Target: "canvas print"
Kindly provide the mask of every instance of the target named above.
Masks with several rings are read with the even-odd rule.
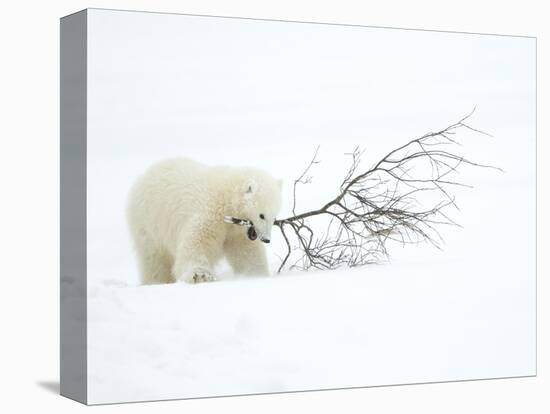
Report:
[[[91,9],[62,18],[62,355],[62,388],[67,396],[93,404],[528,376],[536,375],[536,128],[536,40],[530,37],[476,34]]]

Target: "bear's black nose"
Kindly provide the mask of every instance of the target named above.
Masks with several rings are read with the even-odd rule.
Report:
[[[270,239],[261,238],[261,241],[265,243],[270,243]]]

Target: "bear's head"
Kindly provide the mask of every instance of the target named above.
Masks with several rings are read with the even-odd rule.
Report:
[[[242,228],[249,240],[253,241],[257,239],[268,244],[271,240],[271,232],[277,215],[280,209],[281,203],[281,197],[282,181],[274,178],[270,175],[262,171],[256,170],[248,170],[239,184],[237,191],[234,216],[239,219],[248,221],[251,224]]]

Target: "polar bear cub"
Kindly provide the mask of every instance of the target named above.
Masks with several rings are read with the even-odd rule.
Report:
[[[258,169],[220,166],[210,167],[186,158],[159,162],[151,167],[139,178],[130,191],[127,215],[130,232],[134,242],[143,284],[167,283],[181,281],[192,283],[215,280],[214,265],[225,257],[236,274],[268,274],[268,267],[264,243],[270,243],[272,228],[281,203],[281,181]],[[249,221],[250,227],[223,222],[226,216]]]

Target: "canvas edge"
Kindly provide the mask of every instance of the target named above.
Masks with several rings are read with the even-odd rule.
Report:
[[[455,34],[487,36],[512,37],[517,38],[536,39],[537,37],[532,35],[482,32],[453,30],[407,27],[388,26],[372,24],[362,24],[347,22],[344,23],[338,22],[303,20],[268,18],[239,16],[220,15],[216,14],[187,13],[175,11],[161,11],[133,9],[120,9],[100,7],[89,7],[87,11],[127,12],[125,13],[139,13],[158,14],[209,18],[232,19],[247,21],[280,22],[285,23],[337,26],[377,29],[402,30],[407,31],[429,32]]]
[[[87,320],[86,257],[86,123],[87,79],[87,10],[83,10],[60,19],[60,394],[66,397],[87,404]]]

